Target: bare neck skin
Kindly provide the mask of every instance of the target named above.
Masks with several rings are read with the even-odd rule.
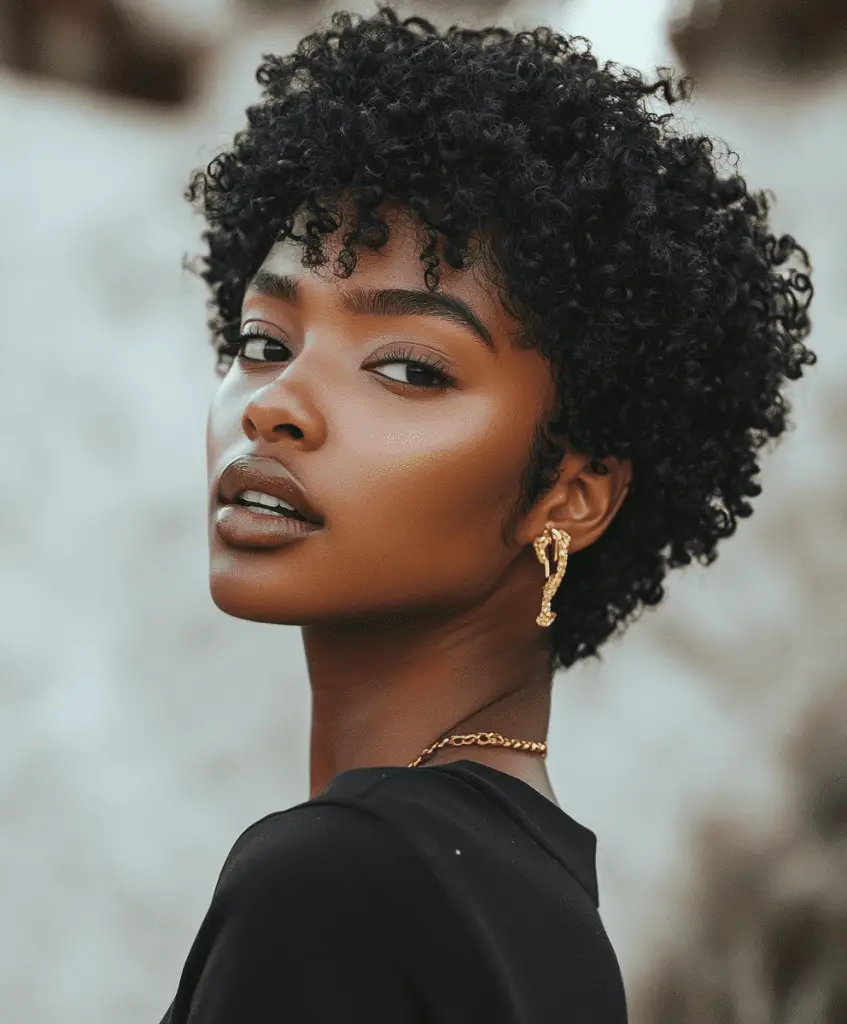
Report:
[[[356,767],[407,765],[443,735],[489,731],[516,739],[546,741],[550,714],[550,684],[543,644],[530,610],[531,602],[540,600],[541,586],[518,602],[513,588],[506,587],[461,617],[433,622],[376,623],[371,626],[305,626],[302,630],[312,692],[312,721],[310,751],[310,798],[321,792],[335,775]],[[462,759],[476,761],[520,778],[556,804],[544,760],[539,754],[478,745],[458,747],[447,746],[434,753],[420,768]]]

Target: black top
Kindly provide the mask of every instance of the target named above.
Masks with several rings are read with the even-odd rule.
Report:
[[[596,836],[525,782],[487,766],[466,760],[420,768],[390,767],[358,768],[338,774],[317,797],[259,820],[238,838],[224,865],[208,911],[186,961],[175,998],[161,1024],[473,1024],[624,1024],[627,1015],[619,965],[600,918],[595,864]]]

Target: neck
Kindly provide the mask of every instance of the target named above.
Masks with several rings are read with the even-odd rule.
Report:
[[[529,616],[494,616],[483,606],[457,618],[423,621],[376,621],[302,627],[312,694],[312,722],[310,752],[310,797],[322,791],[336,774],[358,767],[409,765],[423,750],[448,734],[490,731],[515,739],[546,741],[550,714],[551,684],[544,636]],[[544,760],[536,753],[481,746],[443,747],[419,767],[462,759],[475,760],[518,776],[543,791],[550,791]]]

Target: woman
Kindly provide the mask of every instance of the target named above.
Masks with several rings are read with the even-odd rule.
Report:
[[[713,167],[710,140],[674,134],[644,100],[659,91],[670,104],[684,89],[599,65],[586,46],[550,32],[446,31],[385,9],[369,20],[342,14],[284,58],[268,57],[258,73],[265,95],[248,113],[249,126],[188,188],[208,220],[204,277],[213,290],[215,340],[224,377],[209,416],[211,591],[218,608],[243,619],[301,625],[313,698],[309,800],[256,822],[236,841],[182,973],[168,1024],[282,1021],[621,1022],[627,1018],[621,973],[599,916],[593,834],[558,806],[544,764],[553,672],[591,654],[644,607],[660,601],[666,570],[698,560],[708,564],[759,491],[757,450],[787,424],[783,385],[807,366],[809,277],[776,269],[802,248],[767,231],[765,198]]]

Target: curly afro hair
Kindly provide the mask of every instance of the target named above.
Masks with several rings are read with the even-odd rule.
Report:
[[[287,56],[265,56],[256,76],[264,91],[232,145],[193,176],[186,193],[207,219],[201,275],[213,291],[211,326],[221,372],[234,355],[245,288],[275,242],[289,237],[300,245],[304,268],[328,263],[324,237],[344,224],[343,245],[331,268],[341,278],[354,272],[358,248],[384,245],[389,229],[378,208],[387,200],[399,201],[421,227],[426,287],[438,288],[440,260],[459,270],[480,257],[506,309],[524,325],[518,345],[537,348],[548,359],[559,396],[556,409],[538,425],[515,513],[520,514],[551,485],[566,447],[600,460],[611,455],[633,461],[633,486],[614,520],[598,542],[574,555],[553,606],[558,615],[549,632],[553,670],[596,653],[604,640],[662,598],[667,569],[716,559],[716,544],[752,512],[760,447],[786,430],[788,407],[782,388],[816,360],[805,346],[812,293],[807,252],[790,237],[769,232],[767,194],[749,192],[743,177],[716,170],[712,139],[679,133],[655,107],[689,98],[692,82],[660,67],[652,84],[636,71],[597,61],[587,40],[542,29],[513,33],[501,28],[439,30],[423,18],[401,18],[389,7],[368,18],[340,11]]]

